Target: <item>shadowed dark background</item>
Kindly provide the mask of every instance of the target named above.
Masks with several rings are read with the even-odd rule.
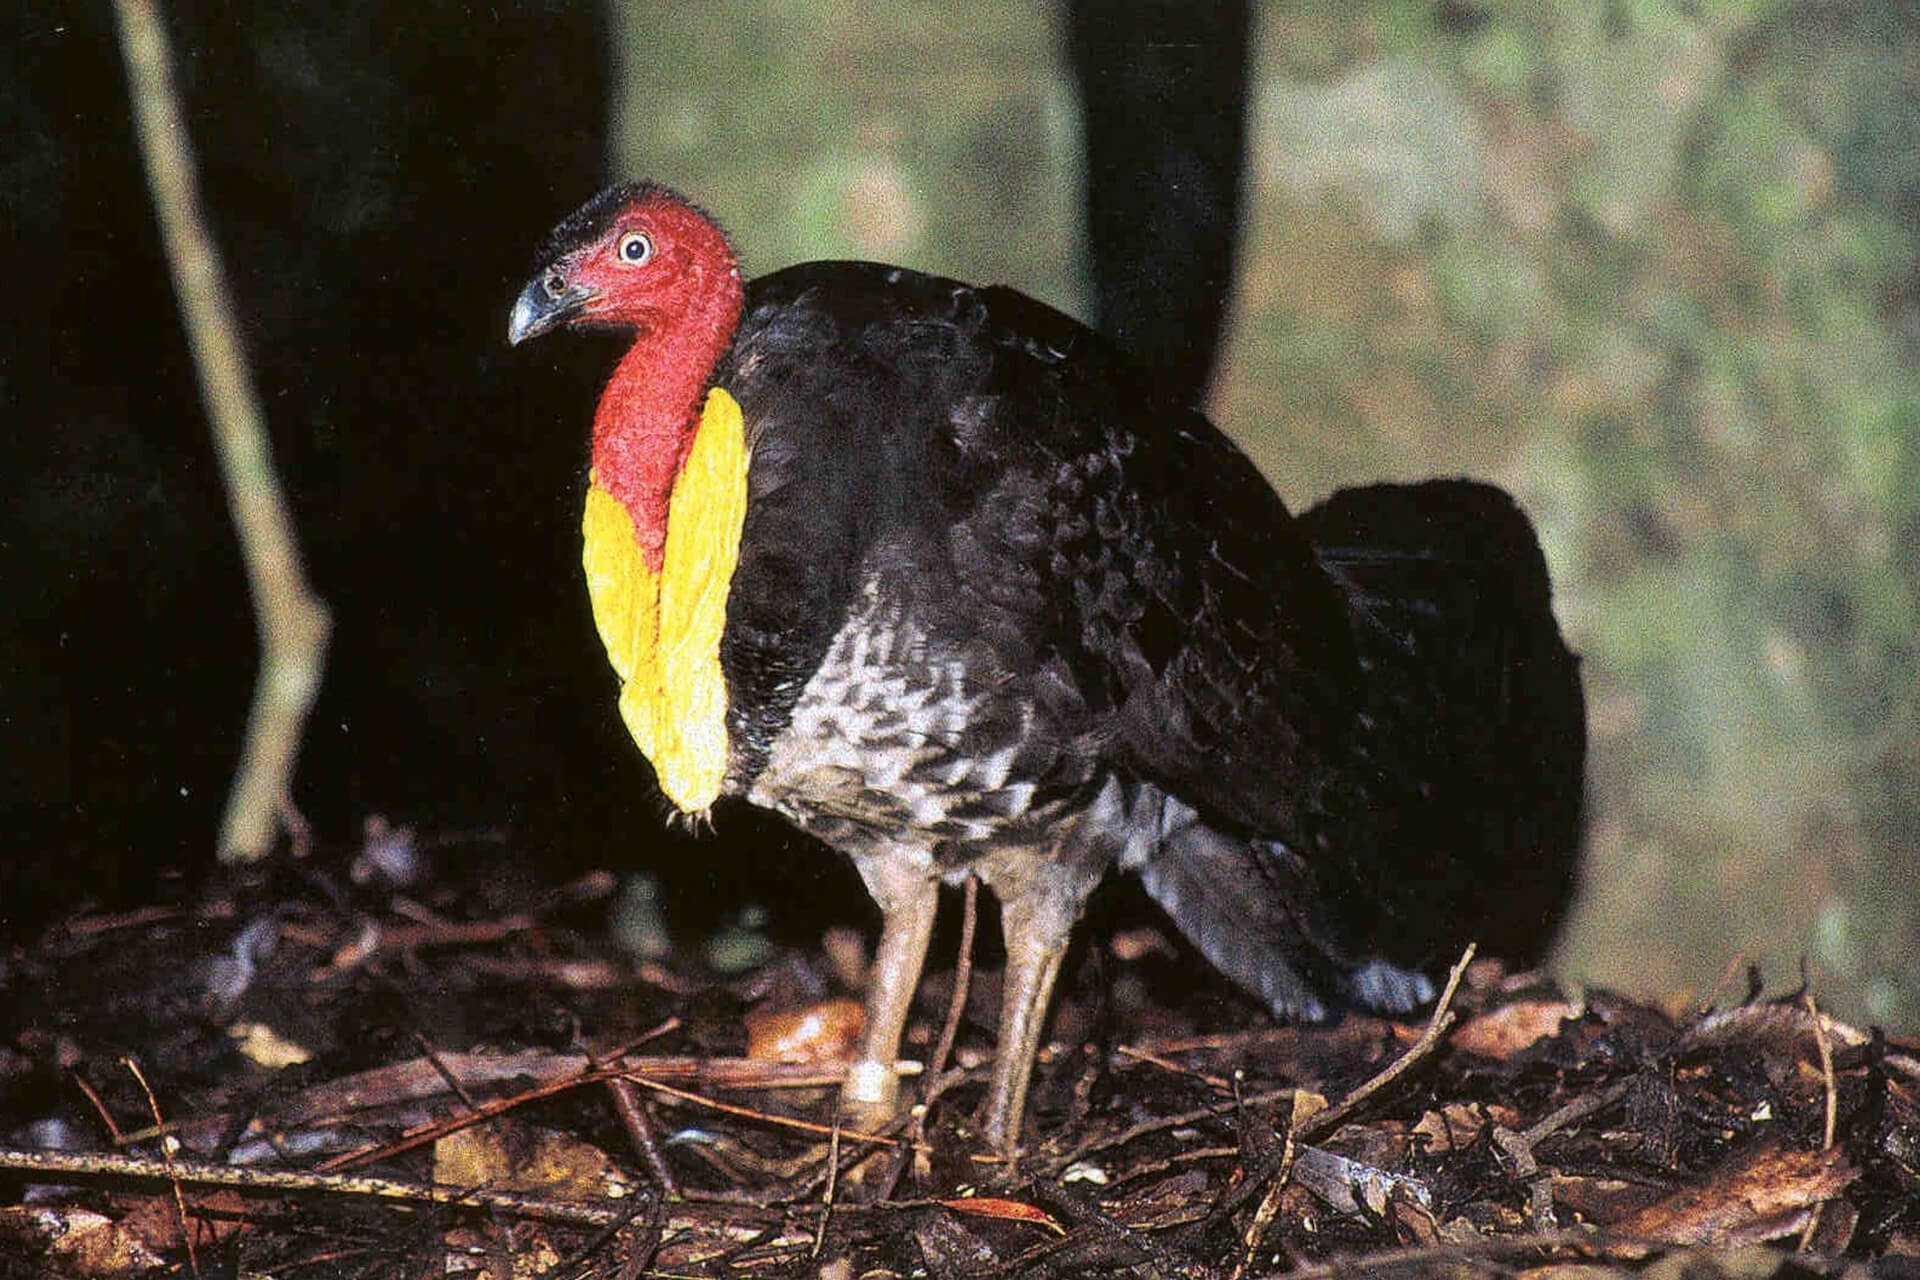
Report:
[[[1182,358],[1200,370],[1209,303],[1227,308],[1212,407],[1297,508],[1346,482],[1472,472],[1512,487],[1540,522],[1594,713],[1592,856],[1583,908],[1560,952],[1564,972],[1654,993],[1709,983],[1737,951],[1789,984],[1804,954],[1827,997],[1853,1016],[1915,1022],[1920,753],[1915,711],[1920,473],[1915,234],[1920,227],[1920,20],[1894,0],[1850,5],[1758,3],[1707,15],[1684,5],[1264,5],[1248,23],[1245,226],[1232,284],[1202,291]],[[1019,287],[1119,330],[1188,312],[1092,284],[1088,252],[1189,252],[1118,184],[1087,186],[1075,71],[1149,20],[1074,23],[1064,7],[951,2],[907,5],[342,5],[309,13],[247,3],[170,6],[214,227],[228,256],[281,466],[337,634],[298,789],[322,841],[346,845],[375,811],[435,833],[506,827],[556,873],[585,864],[653,867],[694,926],[756,896],[795,928],[859,901],[839,867],[744,808],[722,812],[719,839],[697,845],[662,829],[644,767],[619,726],[576,568],[585,425],[607,349],[580,342],[509,352],[503,319],[536,238],[616,169],[682,185],[724,218],[755,272],[810,256],[868,256]],[[159,872],[208,860],[255,662],[247,602],[131,136],[108,8],[90,1],[0,14],[0,93],[12,125],[0,165],[0,245],[12,314],[0,346],[0,919],[11,934],[80,899],[136,901]],[[1099,119],[1189,128],[1242,64],[1212,61],[1186,97],[1086,74]],[[1233,35],[1230,10],[1220,30],[1149,43],[1169,67]],[[1221,172],[1217,132],[1183,143],[1194,185]]]

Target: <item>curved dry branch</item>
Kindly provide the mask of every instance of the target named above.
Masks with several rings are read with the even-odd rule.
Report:
[[[225,861],[249,861],[266,855],[283,826],[298,838],[305,830],[291,799],[291,784],[307,716],[320,685],[331,624],[329,611],[307,583],[296,533],[273,464],[263,417],[239,336],[222,263],[202,213],[197,176],[173,72],[173,57],[156,0],[115,0],[134,116],[167,259],[210,423],[231,513],[242,550],[262,653],[240,759],[223,818],[217,848]]]

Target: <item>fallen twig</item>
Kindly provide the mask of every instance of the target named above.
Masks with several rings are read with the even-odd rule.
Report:
[[[1476,946],[1470,943],[1452,969],[1421,1037],[1389,1065],[1338,1102],[1314,1114],[1296,1129],[1295,1135],[1301,1142],[1315,1142],[1335,1132],[1345,1120],[1434,1051],[1457,1019],[1450,1006],[1460,983],[1476,952]]]
[[[927,1067],[926,1091],[931,1094],[945,1071],[956,1041],[968,994],[972,969],[972,956],[977,920],[978,877],[970,874],[964,883],[962,929],[957,952],[953,986],[946,1015],[936,1047]],[[932,1097],[923,1097],[923,1103],[931,1103]]]
[[[1231,1273],[1230,1280],[1244,1280],[1278,1211],[1281,1199],[1289,1182],[1298,1146],[1295,1128],[1290,1123],[1283,1138],[1277,1164],[1262,1196],[1242,1235],[1242,1252]]]
[[[197,1250],[191,1225],[189,1221],[179,1179],[175,1171],[175,1162],[172,1144],[163,1140],[160,1144],[177,1224],[187,1251],[190,1273],[198,1280],[200,1273]],[[137,1082],[145,1096],[157,1128],[164,1129],[165,1122],[158,1100],[137,1061],[130,1056],[123,1056],[120,1061]]]
[[[45,1181],[58,1183],[78,1178],[139,1180],[252,1191],[368,1197],[401,1203],[480,1209],[516,1216],[573,1225],[599,1227],[618,1223],[628,1214],[625,1206],[614,1208],[512,1192],[444,1187],[387,1178],[240,1167],[109,1154],[0,1149],[0,1169],[43,1176]]]
[[[1546,1233],[1557,1229],[1558,1223],[1554,1214],[1551,1175],[1540,1168],[1535,1151],[1537,1144],[1566,1126],[1597,1112],[1625,1097],[1635,1082],[1630,1078],[1588,1095],[1577,1098],[1554,1110],[1524,1131],[1510,1130],[1496,1124],[1492,1130],[1492,1140],[1513,1163],[1516,1176],[1527,1184],[1529,1192],[1529,1223],[1535,1233]]]
[[[1114,1053],[1130,1060],[1156,1067],[1169,1073],[1193,1079],[1223,1092],[1230,1091],[1233,1085],[1227,1079],[1191,1068],[1148,1050],[1125,1044],[1115,1046]]]
[[[817,1088],[840,1084],[845,1073],[844,1065],[779,1063],[754,1059],[611,1055],[598,1059],[584,1054],[529,1050],[505,1052],[440,1052],[432,1064],[424,1058],[411,1059],[316,1085],[287,1101],[261,1120],[279,1131],[324,1128],[364,1119],[370,1112],[449,1097],[449,1076],[470,1092],[522,1081],[532,1082],[528,1088],[506,1099],[474,1102],[479,1112],[487,1115],[582,1085],[599,1083],[617,1074],[723,1090]],[[231,1114],[216,1113],[169,1123],[168,1131],[197,1147],[235,1123]],[[157,1136],[156,1130],[145,1129],[115,1137],[120,1142],[145,1141]],[[918,1064],[902,1063],[901,1074],[910,1076]]]
[[[614,1076],[606,1082],[615,1112],[637,1153],[665,1197],[678,1198],[679,1186],[661,1151],[650,1120],[642,1107],[637,1087],[623,1076]]]
[[[1823,1150],[1834,1146],[1837,1123],[1837,1089],[1832,1051],[1828,1041],[1826,1022],[1819,1010],[1812,993],[1808,990],[1804,998],[1821,1069],[1824,1093]]]
[[[708,1109],[824,1137],[832,1130],[827,1126],[728,1103],[672,1086],[637,1072],[631,1064],[616,1064],[547,1083],[505,1099],[481,1104],[479,1111],[422,1126],[398,1139],[334,1157],[320,1166],[325,1169],[338,1169],[387,1158],[546,1097],[581,1086],[619,1078],[670,1097]],[[877,1144],[891,1142],[891,1137],[855,1131],[844,1135],[850,1139]]]
[[[1810,1021],[1821,1068],[1824,1095],[1823,1135],[1822,1150],[1830,1150],[1834,1144],[1837,1126],[1837,1088],[1832,1054],[1823,1020],[1812,992],[1808,989],[1803,997]],[[1805,1253],[1820,1229],[1827,1203],[1823,1202],[1814,1207],[1798,1240],[1797,1251]]]
[[[1302,1143],[1316,1141],[1332,1131],[1358,1108],[1433,1051],[1456,1018],[1449,1007],[1476,949],[1470,945],[1452,970],[1427,1025],[1419,1037],[1394,1062],[1339,1103],[1319,1111],[1295,1133]],[[1050,1176],[1056,1176],[1075,1163],[1096,1152],[1125,1146],[1148,1135],[1224,1117],[1232,1104],[1216,1104],[1173,1115],[1143,1121],[1119,1132],[1086,1139],[1046,1165]],[[1238,1104],[1248,1110],[1291,1100],[1298,1090],[1289,1086],[1251,1095]]]
[[[1100,1209],[1096,1204],[1065,1185],[1050,1181],[1029,1183],[1027,1190],[1032,1199],[1074,1225],[1077,1234],[1089,1234],[1103,1243],[1126,1265],[1145,1276],[1190,1275],[1197,1271],[1193,1260],[1176,1255],[1153,1237],[1133,1230]]]
[[[810,1253],[810,1257],[817,1258],[823,1245],[833,1210],[838,1182],[838,1165],[842,1127],[840,1100],[836,1098],[833,1118],[834,1122],[826,1160],[826,1180],[822,1195],[822,1205],[821,1214]]]

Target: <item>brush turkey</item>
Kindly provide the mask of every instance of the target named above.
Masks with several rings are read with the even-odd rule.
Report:
[[[593,420],[584,556],[591,607],[620,684],[619,710],[674,806],[694,814],[731,795],[775,811],[851,860],[882,913],[866,1031],[845,1093],[868,1115],[896,1105],[895,1058],[924,959],[940,886],[977,873],[1000,902],[1007,955],[998,1051],[982,1121],[986,1140],[1013,1149],[1051,989],[1087,895],[1111,868],[1133,873],[1200,953],[1281,1016],[1317,1020],[1343,1005],[1405,1012],[1433,996],[1429,973],[1471,940],[1517,960],[1537,957],[1569,895],[1579,837],[1586,730],[1577,668],[1553,619],[1546,566],[1528,520],[1501,490],[1463,480],[1354,488],[1295,518],[1229,439],[1096,332],[1020,294],[862,262],[808,262],[748,283],[715,221],[669,189],[636,183],[606,191],[553,230],[510,317],[513,343],[568,325],[631,331]]]

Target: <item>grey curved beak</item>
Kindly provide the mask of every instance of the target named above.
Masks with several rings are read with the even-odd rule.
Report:
[[[554,273],[543,273],[530,280],[512,306],[508,331],[508,342],[514,345],[568,323],[580,315],[594,295],[592,290],[567,284],[562,276]]]

